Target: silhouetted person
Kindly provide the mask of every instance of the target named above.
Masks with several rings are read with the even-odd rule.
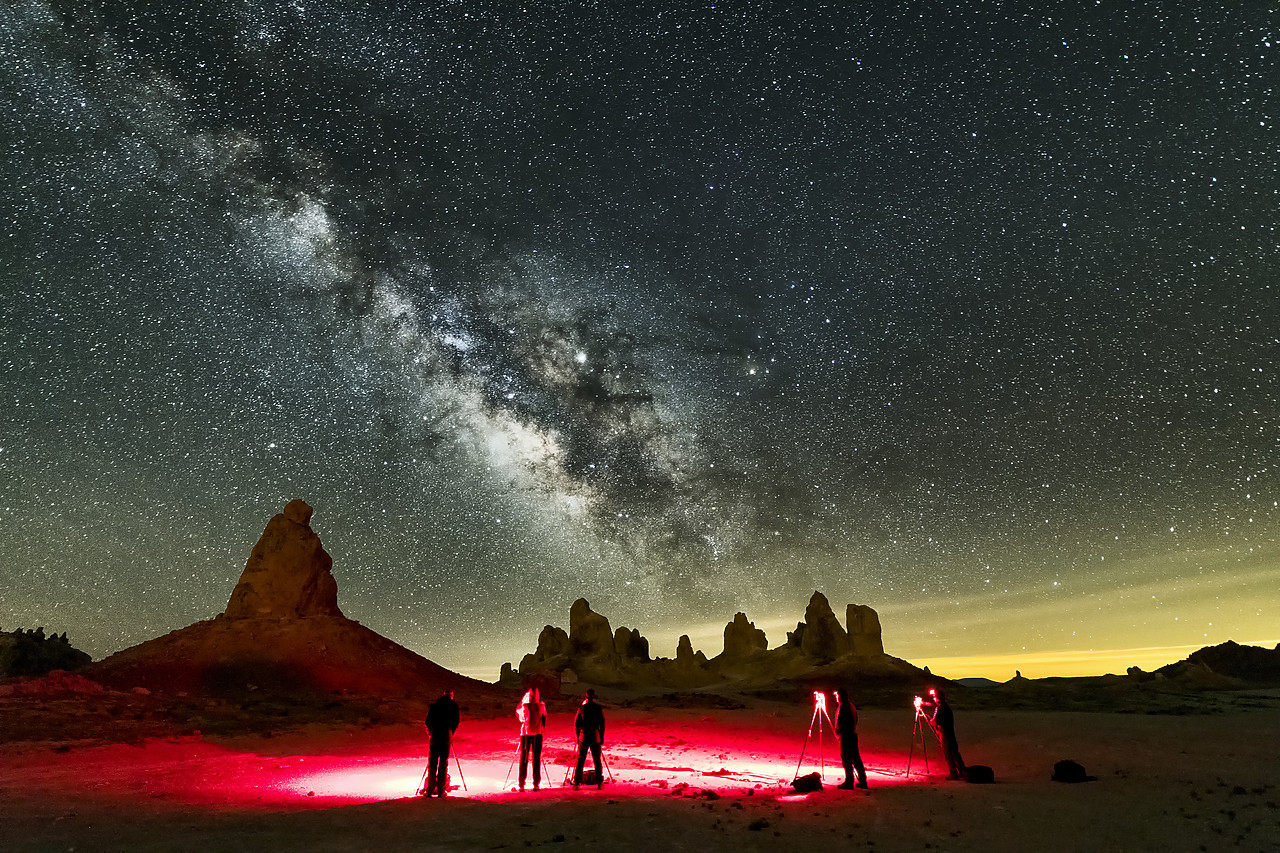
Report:
[[[841,758],[846,778],[838,787],[844,789],[851,789],[855,787],[853,776],[857,772],[856,788],[867,788],[866,772],[860,755],[857,731],[858,714],[856,706],[849,700],[846,688],[836,689],[837,711],[834,726],[840,743]]]
[[[605,721],[602,707],[596,703],[594,690],[588,689],[575,717],[575,728],[578,744],[578,755],[574,779],[574,789],[577,790],[582,781],[585,760],[588,750],[592,753],[598,788],[602,787],[603,781],[601,762],[601,749],[604,743]]]
[[[430,736],[427,780],[422,793],[426,796],[445,796],[448,761],[451,749],[452,737],[460,722],[460,714],[459,707],[453,699],[453,691],[446,691],[430,706],[425,720],[425,724]]]
[[[954,728],[954,717],[952,711],[943,694],[935,688],[930,688],[929,692],[934,708],[931,723],[938,738],[940,746],[949,769],[948,779],[956,780],[965,779],[965,765],[959,751]]]
[[[547,714],[546,705],[540,699],[538,688],[534,687],[527,691],[517,709],[516,713],[521,723],[519,788],[522,792],[525,788],[528,761],[532,757],[533,790],[539,790],[541,775],[541,755],[544,731]]]

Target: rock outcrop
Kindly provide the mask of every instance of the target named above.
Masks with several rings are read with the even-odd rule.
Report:
[[[868,605],[848,604],[846,610],[846,621],[850,650],[857,657],[884,655],[881,624],[877,612]]]
[[[498,681],[498,685],[512,690],[521,688],[521,682],[519,673],[515,671],[511,664],[508,662],[502,665]]]
[[[691,689],[717,684],[766,689],[779,684],[807,685],[811,682],[895,685],[918,684],[927,672],[884,653],[879,617],[870,606],[851,604],[846,609],[848,631],[837,618],[824,594],[815,590],[796,630],[787,634],[787,643],[770,651],[766,635],[740,611],[724,628],[724,652],[712,659],[693,647],[689,635],[680,636],[674,659],[649,657],[649,643],[635,630],[620,627],[607,645],[608,620],[590,609],[586,601],[579,599],[571,608],[569,633],[549,625],[542,630],[536,652],[523,658],[518,673],[504,664],[501,679],[512,684],[517,676],[529,685],[536,679],[579,677],[585,682],[613,686]]]
[[[229,697],[278,693],[294,695],[361,695],[387,698],[431,696],[444,689],[464,690],[469,696],[502,695],[494,687],[450,671],[343,616],[337,605],[337,587],[331,571],[332,561],[310,526],[311,507],[296,499],[270,521],[254,548],[224,614],[121,651],[87,668],[86,675],[109,686]]]
[[[718,679],[708,668],[706,655],[693,649],[687,636],[681,638],[676,659],[650,658],[650,643],[638,630],[622,627],[612,632],[607,617],[592,610],[585,599],[579,599],[570,607],[570,631],[548,625],[540,633],[536,652],[523,656],[517,673],[504,664],[500,678],[512,679],[517,674],[526,686],[538,686],[547,695],[557,695],[560,685],[581,680],[591,684],[687,687],[705,685]]]
[[[17,629],[11,632],[0,631],[0,677],[19,676],[40,676],[55,670],[75,670],[88,665],[92,661],[88,654],[73,647],[68,641],[65,633],[45,636],[43,626],[32,630]]]
[[[745,613],[739,611],[724,629],[724,649],[719,659],[726,663],[737,663],[757,656],[768,650],[768,640],[764,631],[755,627],[754,623],[749,621]]]
[[[561,628],[547,624],[540,633],[535,651],[521,659],[519,671],[525,673],[536,671],[559,670],[568,666],[571,658],[571,645],[568,634]]]
[[[331,571],[333,562],[309,524],[313,511],[303,500],[289,501],[282,512],[271,519],[254,548],[227,605],[224,616],[231,619],[253,618],[342,617],[337,601],[337,585]]]
[[[786,644],[797,649],[801,648],[806,627],[806,623],[802,622],[798,622],[794,631],[787,632],[786,639]]]
[[[834,614],[826,597],[820,591],[815,591],[811,597],[805,612],[805,627],[801,633],[799,643],[802,654],[818,663],[828,663],[846,654],[849,650],[848,635]]]
[[[607,618],[591,609],[587,600],[579,598],[570,607],[570,627],[567,633],[561,628],[550,625],[545,626],[539,636],[537,650],[520,661],[519,674],[529,687],[536,683],[545,692],[550,675],[562,678],[571,670],[575,677],[596,684],[616,684],[627,680],[626,671],[650,662],[648,641],[637,631],[622,626],[614,633]]]
[[[618,657],[624,661],[648,662],[650,658],[649,641],[641,635],[639,631],[620,626],[616,631],[614,637],[614,648]]]
[[[616,666],[618,661],[614,645],[614,633],[607,618],[592,610],[585,599],[579,598],[571,606],[569,636],[572,652],[576,657],[589,659],[605,666]]]
[[[1204,647],[1190,654],[1186,659],[1157,669],[1153,676],[1197,690],[1236,689],[1247,687],[1280,687],[1280,643],[1273,650],[1258,646],[1244,645],[1229,640],[1219,645]]]
[[[675,661],[678,667],[687,670],[700,669],[707,664],[708,660],[703,652],[693,650],[689,635],[682,635],[678,640]]]
[[[1215,672],[1248,682],[1274,684],[1280,683],[1280,644],[1271,649],[1258,646],[1242,645],[1229,640],[1216,646],[1202,648],[1190,655],[1187,660],[1205,665]]]

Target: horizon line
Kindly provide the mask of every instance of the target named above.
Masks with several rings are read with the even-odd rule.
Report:
[[[965,678],[986,678],[1000,682],[1007,681],[1019,675],[1026,678],[1070,677],[1088,677],[1125,673],[1131,666],[1150,671],[1184,660],[1193,652],[1230,642],[1243,646],[1254,646],[1271,649],[1280,646],[1280,639],[1273,638],[1243,641],[1229,640],[1214,644],[1190,644],[1110,649],[1068,650],[995,654],[931,656],[904,660],[921,668],[927,667],[933,675],[950,680]],[[456,669],[459,674],[488,683],[496,683],[488,674],[496,669],[476,666]],[[1107,666],[1118,666],[1118,671]]]

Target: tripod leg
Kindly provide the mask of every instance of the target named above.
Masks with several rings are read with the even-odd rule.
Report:
[[[818,717],[818,779],[827,779],[827,748],[822,739],[822,717]]]
[[[520,745],[517,744],[516,750],[505,777],[504,776],[503,788],[505,788],[509,780],[516,761],[520,755]]]
[[[814,723],[817,719],[818,715],[818,710],[816,706],[815,707],[808,731],[805,738],[800,756],[795,773],[793,775],[793,779],[798,778],[800,769],[807,749],[807,744],[813,730]]]
[[[468,791],[467,785],[465,781],[459,761],[455,752],[453,755],[455,763],[464,791]]]
[[[820,758],[820,778],[825,779],[825,754],[823,744],[823,736],[822,719],[818,717],[817,722],[819,730]],[[828,728],[835,733],[835,727],[831,720],[830,716],[824,706],[821,710],[822,715],[826,720]]]

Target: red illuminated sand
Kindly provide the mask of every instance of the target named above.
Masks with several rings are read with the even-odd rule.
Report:
[[[194,738],[60,750],[59,744],[10,744],[0,749],[0,850],[14,850],[475,849],[520,848],[553,844],[555,849],[666,850],[746,849],[1015,850],[1280,848],[1280,798],[1271,746],[1280,714],[1273,699],[1253,710],[1193,716],[957,711],[957,728],[966,760],[994,766],[998,783],[984,786],[943,781],[935,744],[928,744],[931,774],[925,774],[916,748],[909,777],[905,769],[912,742],[912,710],[863,709],[860,729],[870,791],[836,790],[842,775],[830,731],[808,733],[812,708],[763,703],[743,710],[608,710],[607,753],[613,783],[576,792],[563,785],[573,750],[569,707],[551,708],[542,791],[515,792],[515,719],[466,719],[459,731],[450,798],[431,801],[414,797],[425,761],[425,742],[417,726],[310,730],[278,736],[213,740]],[[1049,782],[1052,764],[1063,757],[1078,760],[1100,780],[1075,787]],[[825,790],[802,796],[789,789],[804,745],[804,772],[825,771]]]

